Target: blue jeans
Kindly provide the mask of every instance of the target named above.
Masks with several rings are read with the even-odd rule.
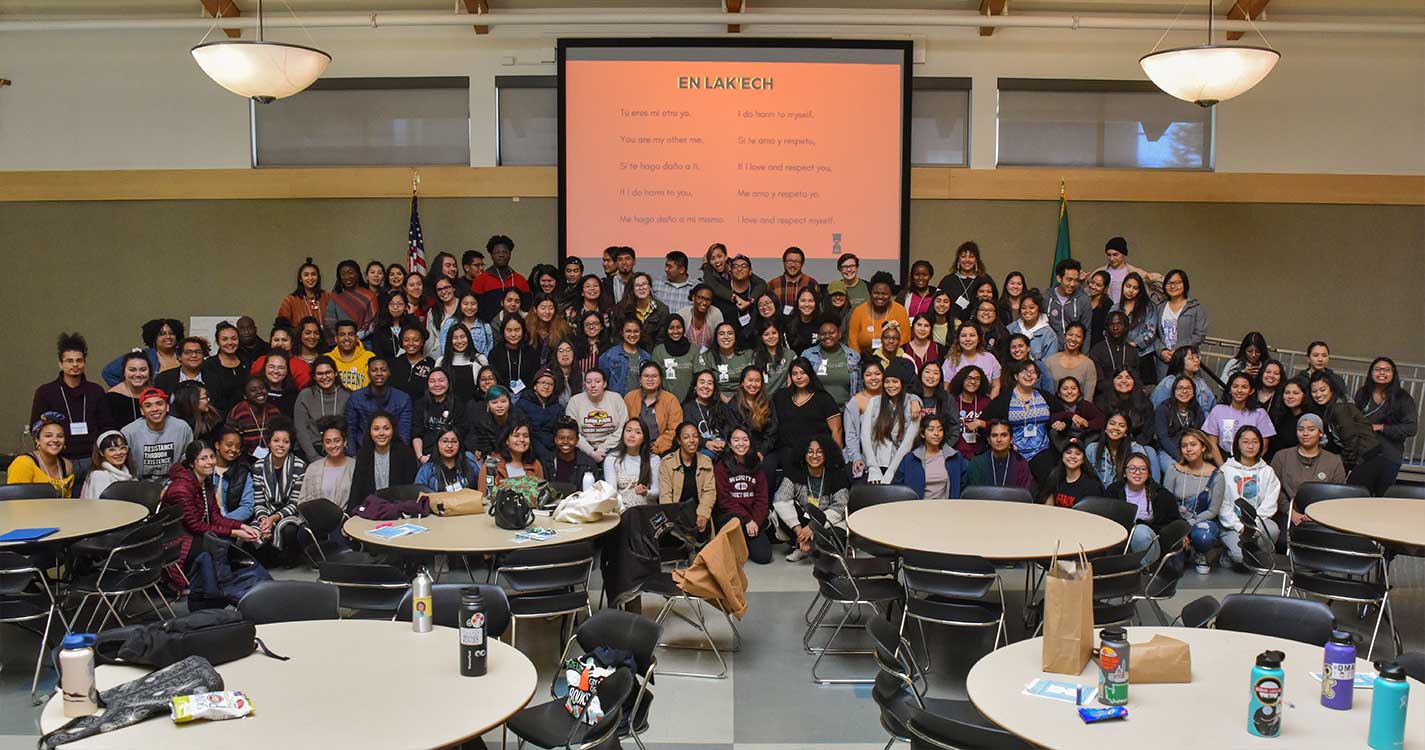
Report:
[[[1128,544],[1129,553],[1137,553],[1142,556],[1144,564],[1149,564],[1155,561],[1159,555],[1156,532],[1146,523],[1137,523],[1133,528]]]
[[[1189,533],[1189,539],[1195,551],[1204,554],[1215,548],[1221,532],[1221,525],[1215,520],[1209,519],[1195,523]]]

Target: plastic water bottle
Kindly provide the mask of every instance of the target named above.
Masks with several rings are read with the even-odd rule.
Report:
[[[413,631],[419,633],[427,633],[433,631],[432,587],[434,582],[423,567],[412,581],[412,621]]]
[[[463,676],[482,676],[486,674],[487,668],[486,617],[484,612],[483,599],[479,588],[466,588],[462,590],[459,624],[460,658],[460,671]]]
[[[592,471],[586,471],[583,475],[581,485],[581,491],[586,492],[590,491],[593,487],[595,483],[594,477]]]
[[[1404,670],[1396,663],[1377,663],[1378,676],[1374,684],[1368,738],[1368,745],[1375,750],[1399,750],[1403,749],[1409,688]]]
[[[95,665],[93,646],[97,640],[95,634],[68,634],[63,638],[60,658],[60,684],[63,702],[63,713],[67,718],[91,715],[98,710],[98,699],[94,673]]]
[[[1099,702],[1108,706],[1124,706],[1128,701],[1130,646],[1125,629],[1117,627],[1107,627],[1102,630],[1100,645],[1095,654],[1099,668]]]
[[[1346,631],[1333,630],[1324,650],[1324,656],[1321,685],[1321,704],[1325,707],[1337,710],[1351,710],[1353,703],[1356,651],[1353,635]]]
[[[1281,665],[1284,660],[1284,652],[1270,650],[1259,654],[1251,673],[1251,682],[1248,729],[1251,734],[1262,737],[1273,738],[1281,735],[1282,699],[1284,691],[1284,672]]]

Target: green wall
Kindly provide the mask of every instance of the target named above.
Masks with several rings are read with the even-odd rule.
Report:
[[[265,328],[282,296],[293,286],[296,266],[308,254],[324,268],[328,285],[341,258],[399,260],[404,257],[409,203],[403,199],[330,199],[0,203],[0,244],[13,272],[4,300],[12,315],[10,357],[3,379],[14,396],[0,406],[0,450],[15,449],[34,385],[54,376],[54,336],[61,330],[80,330],[90,341],[93,378],[106,360],[138,343],[138,327],[148,318],[248,313]],[[1129,238],[1132,262],[1161,272],[1178,265],[1191,273],[1194,293],[1210,308],[1213,336],[1237,337],[1252,327],[1263,331],[1272,345],[1298,349],[1318,336],[1332,342],[1337,354],[1367,356],[1385,352],[1402,361],[1425,362],[1425,263],[1425,211],[1420,207],[1173,203],[1083,203],[1071,203],[1070,217],[1075,256],[1097,265],[1105,239],[1118,233]],[[966,238],[978,241],[997,280],[1013,269],[1028,270],[1032,284],[1048,281],[1056,227],[1055,202],[913,200],[912,257],[930,259],[942,273],[950,251]],[[557,202],[552,199],[423,199],[420,206],[428,253],[479,247],[492,232],[508,234],[517,241],[515,265],[523,270],[538,262],[554,262],[557,237]],[[716,236],[689,241],[689,247],[703,247]]]

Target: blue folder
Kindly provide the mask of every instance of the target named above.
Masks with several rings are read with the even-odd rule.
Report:
[[[38,527],[36,528],[24,528],[12,530],[0,536],[0,543],[34,541],[44,538],[58,531],[58,527]]]

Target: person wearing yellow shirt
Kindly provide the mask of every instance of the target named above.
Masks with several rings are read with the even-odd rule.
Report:
[[[72,498],[75,479],[73,463],[62,456],[67,436],[65,415],[58,412],[44,412],[31,428],[31,433],[35,440],[36,451],[16,457],[9,467],[6,475],[8,484],[46,483],[52,486],[61,498]]]
[[[864,356],[879,348],[882,328],[888,320],[898,322],[901,331],[908,331],[910,327],[909,317],[905,308],[892,299],[894,279],[888,272],[878,271],[870,279],[870,300],[855,308],[848,319],[846,344]]]
[[[376,355],[364,347],[357,337],[357,327],[353,321],[342,321],[337,323],[335,337],[336,347],[326,354],[334,361],[340,383],[345,389],[352,392],[357,391],[369,385],[368,363]]]

